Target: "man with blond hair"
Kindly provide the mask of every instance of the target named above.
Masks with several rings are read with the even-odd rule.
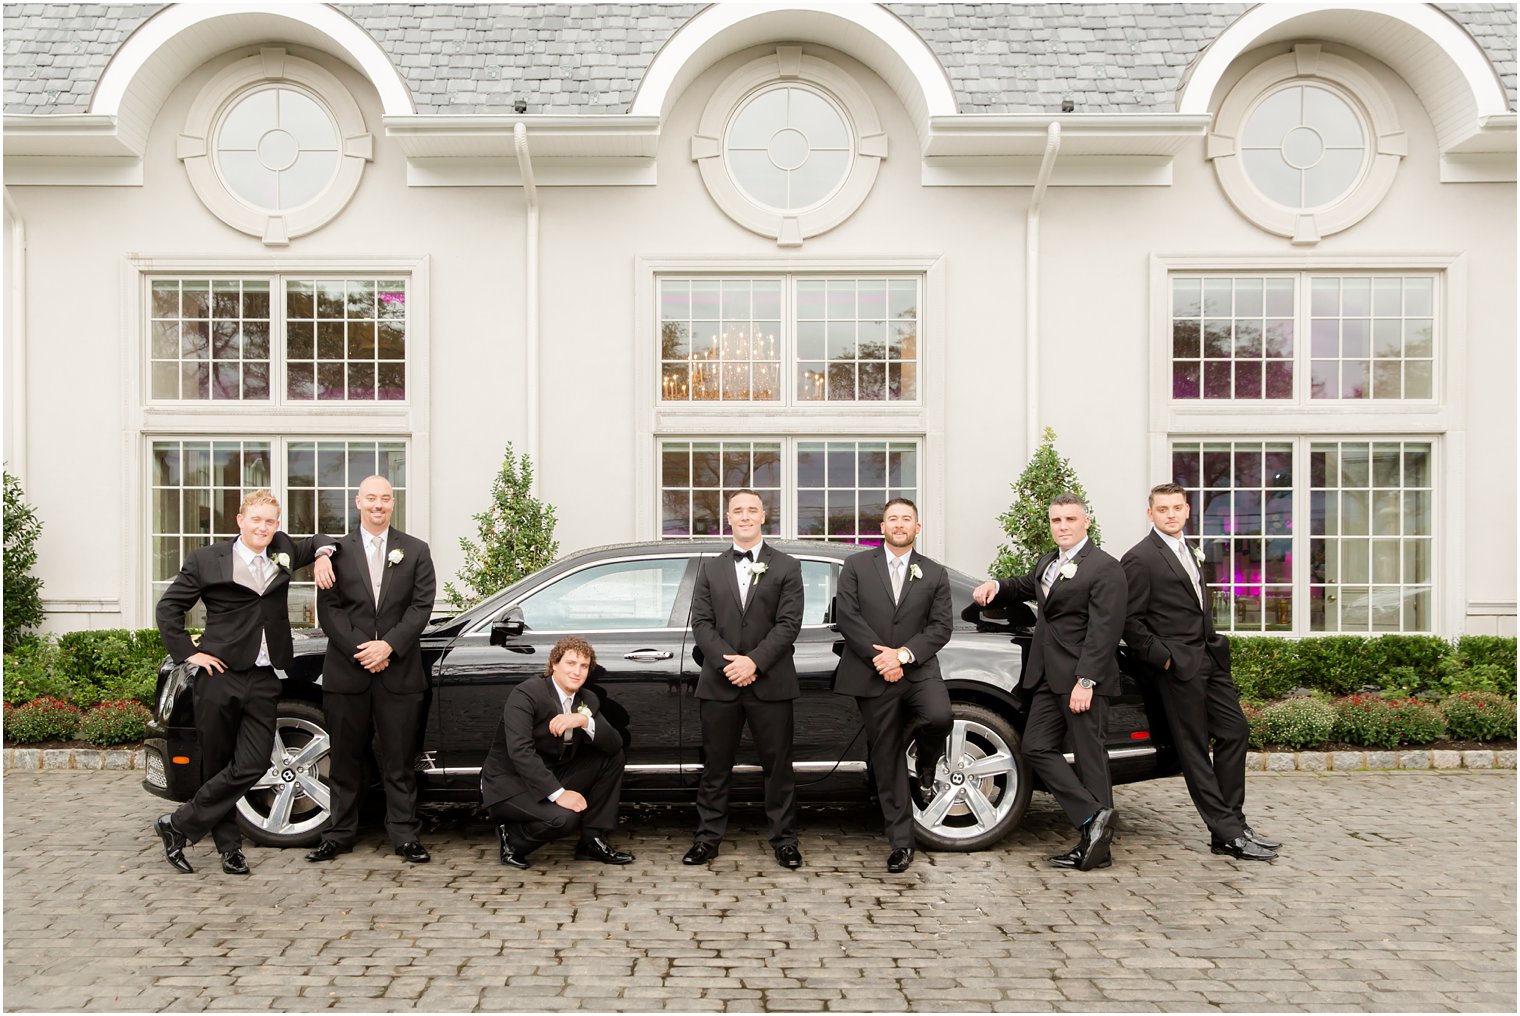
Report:
[[[191,683],[203,783],[192,799],[154,822],[169,864],[181,873],[193,872],[184,849],[210,832],[228,875],[249,875],[236,820],[235,805],[270,767],[280,686],[275,668],[288,668],[294,658],[287,600],[292,573],[314,562],[317,587],[330,587],[334,576],[328,556],[335,552],[332,538],[319,534],[298,543],[280,529],[280,503],[269,490],[257,490],[245,495],[236,518],[240,536],[193,550],[157,606],[156,621],[166,648],[175,662],[199,668]],[[199,601],[206,607],[206,625],[197,645],[187,633],[186,614]]]

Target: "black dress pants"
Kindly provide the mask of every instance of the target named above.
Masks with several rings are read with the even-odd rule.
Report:
[[[192,687],[196,728],[199,737],[203,783],[192,798],[173,813],[172,824],[193,844],[209,833],[221,853],[240,848],[242,843],[235,816],[236,805],[270,768],[281,682],[271,667],[256,667],[243,670],[227,669],[219,675],[204,667],[195,675]]]
[[[489,813],[493,821],[507,826],[510,843],[523,855],[550,841],[578,833],[581,840],[610,836],[616,827],[625,758],[621,750],[609,755],[581,747],[570,760],[550,766],[564,789],[576,791],[586,798],[587,808],[582,812],[574,812],[544,798],[533,798],[525,794],[492,804]]]
[[[1112,807],[1112,790],[1106,749],[1104,742],[1106,703],[1104,696],[1094,694],[1090,709],[1082,713],[1071,713],[1068,694],[1056,693],[1042,677],[1030,693],[1031,703],[1023,738],[1023,752],[1026,759],[1061,806],[1071,822],[1079,828],[1101,808]],[[1067,763],[1064,757],[1063,742],[1070,732],[1076,766]]]
[[[856,698],[869,739],[871,762],[889,845],[894,848],[915,846],[906,749],[909,741],[916,741],[919,768],[924,768],[938,763],[953,724],[950,700],[943,681],[938,679],[918,681],[903,680],[886,684],[882,695]]]
[[[726,831],[732,771],[744,725],[748,723],[764,775],[765,809],[769,826],[769,842],[773,848],[797,844],[797,803],[793,765],[793,700],[768,701],[760,699],[747,687],[733,700],[701,699],[699,709],[705,762],[696,800],[699,824],[693,841],[717,846]]]
[[[1244,830],[1245,762],[1250,731],[1231,675],[1205,654],[1203,671],[1182,682],[1163,673],[1157,681],[1173,733],[1174,743],[1189,792],[1197,810],[1214,838],[1227,842],[1241,836]],[[1208,746],[1213,739],[1212,758]]]
[[[388,691],[377,677],[364,691],[352,694],[323,693],[323,707],[331,738],[330,773],[332,808],[323,838],[351,848],[356,838],[360,802],[364,792],[364,763],[373,738],[386,801],[385,827],[394,847],[419,839],[420,829],[416,805],[417,783],[414,765],[425,693],[396,693]]]

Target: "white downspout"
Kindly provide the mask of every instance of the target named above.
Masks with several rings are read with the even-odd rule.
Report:
[[[9,410],[7,428],[11,437],[12,453],[4,468],[26,484],[28,439],[27,412],[28,385],[27,380],[27,259],[25,223],[7,188],[4,193],[4,206],[10,218],[6,257],[10,267],[11,287],[4,297],[9,303],[10,319],[7,323],[10,336],[7,368],[12,381],[5,393]]]
[[[533,489],[537,492],[542,469],[540,458],[540,335],[539,278],[540,274],[539,231],[540,213],[528,144],[526,126],[519,121],[513,128],[514,144],[524,196],[527,204],[525,309],[526,349],[526,417],[527,435],[525,452],[534,466]]]
[[[1047,141],[1027,213],[1026,238],[1026,457],[1032,457],[1039,446],[1043,430],[1040,426],[1039,373],[1040,334],[1039,329],[1039,236],[1041,207],[1061,142],[1060,122],[1052,121],[1047,128]]]

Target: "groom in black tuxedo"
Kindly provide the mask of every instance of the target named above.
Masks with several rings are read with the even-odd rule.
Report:
[[[836,600],[836,620],[846,645],[835,673],[834,691],[855,697],[868,733],[872,765],[889,845],[888,872],[905,872],[915,857],[910,793],[916,789],[919,807],[926,806],[935,786],[937,764],[952,726],[951,706],[936,654],[950,641],[953,616],[948,573],[943,566],[917,553],[913,546],[921,530],[915,503],[905,498],[893,498],[884,508],[882,526],[884,547],[852,555],[842,566]],[[917,742],[915,785],[910,788],[905,753],[908,742]]]
[[[1211,852],[1245,860],[1272,861],[1281,844],[1256,834],[1245,821],[1243,807],[1249,731],[1230,672],[1230,642],[1214,629],[1201,551],[1187,543],[1184,532],[1190,513],[1185,487],[1169,482],[1151,489],[1146,512],[1154,528],[1122,557],[1128,590],[1128,610],[1123,637],[1132,652],[1149,670],[1160,691],[1187,786],[1198,811],[1211,833]]]
[[[704,762],[696,803],[699,821],[693,844],[682,859],[686,865],[704,864],[716,856],[726,827],[732,769],[743,728],[748,723],[764,774],[765,807],[770,829],[769,840],[779,865],[794,870],[802,865],[796,830],[797,805],[793,767],[793,702],[801,693],[792,653],[803,616],[804,597],[799,562],[761,540],[766,508],[757,492],[745,488],[729,494],[727,518],[734,542],[732,549],[702,562],[693,592],[692,631],[702,666],[697,684]]]
[[[294,655],[287,601],[292,572],[315,562],[315,582],[320,589],[332,585],[333,573],[327,557],[335,552],[332,538],[319,534],[297,543],[279,529],[280,503],[267,489],[246,494],[236,517],[240,537],[193,550],[156,606],[156,622],[167,650],[175,662],[196,665],[192,691],[203,782],[191,800],[155,821],[154,830],[162,839],[169,864],[184,874],[194,870],[184,855],[185,847],[210,833],[222,858],[224,873],[249,875],[234,811],[238,802],[270,768],[281,682],[274,669],[290,667]],[[186,632],[186,614],[199,600],[206,607],[206,627],[197,645]]]
[[[361,525],[342,539],[335,586],[318,594],[319,621],[329,640],[323,666],[323,707],[331,740],[332,808],[319,845],[305,857],[312,862],[326,861],[352,849],[356,836],[366,757],[374,741],[386,800],[386,828],[396,853],[410,863],[428,863],[430,856],[419,840],[415,764],[427,681],[418,640],[430,619],[437,586],[428,544],[390,526],[395,504],[391,483],[377,475],[363,479],[355,498]]]
[[[1125,621],[1126,583],[1120,563],[1089,541],[1090,514],[1082,500],[1072,493],[1056,495],[1049,507],[1049,525],[1056,549],[1043,555],[1029,575],[985,582],[972,593],[982,606],[1036,599],[1040,610],[1022,683],[1030,703],[1023,739],[1023,754],[1081,834],[1073,849],[1048,859],[1053,866],[1083,870],[1109,866],[1114,815],[1105,736],[1106,698],[1119,693],[1120,674],[1115,655]],[[1062,743],[1069,732],[1074,747],[1075,769],[1065,761]]]

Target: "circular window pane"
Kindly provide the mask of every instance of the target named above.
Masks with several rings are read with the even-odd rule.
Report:
[[[285,212],[306,204],[320,196],[332,182],[340,165],[340,136],[331,114],[310,95],[289,87],[266,87],[244,94],[230,104],[215,135],[216,164],[227,189],[250,206],[269,212]]]
[[[1351,104],[1335,91],[1313,84],[1296,84],[1273,93],[1262,100],[1248,116],[1241,135],[1240,153],[1246,176],[1260,194],[1275,203],[1294,209],[1318,208],[1339,201],[1355,188],[1365,169],[1369,153],[1363,121]]]
[[[817,92],[793,85],[765,89],[744,102],[730,121],[725,144],[725,159],[732,181],[750,200],[772,209],[793,212],[815,206],[831,198],[849,177],[853,155],[851,133],[847,120],[835,104]]]

